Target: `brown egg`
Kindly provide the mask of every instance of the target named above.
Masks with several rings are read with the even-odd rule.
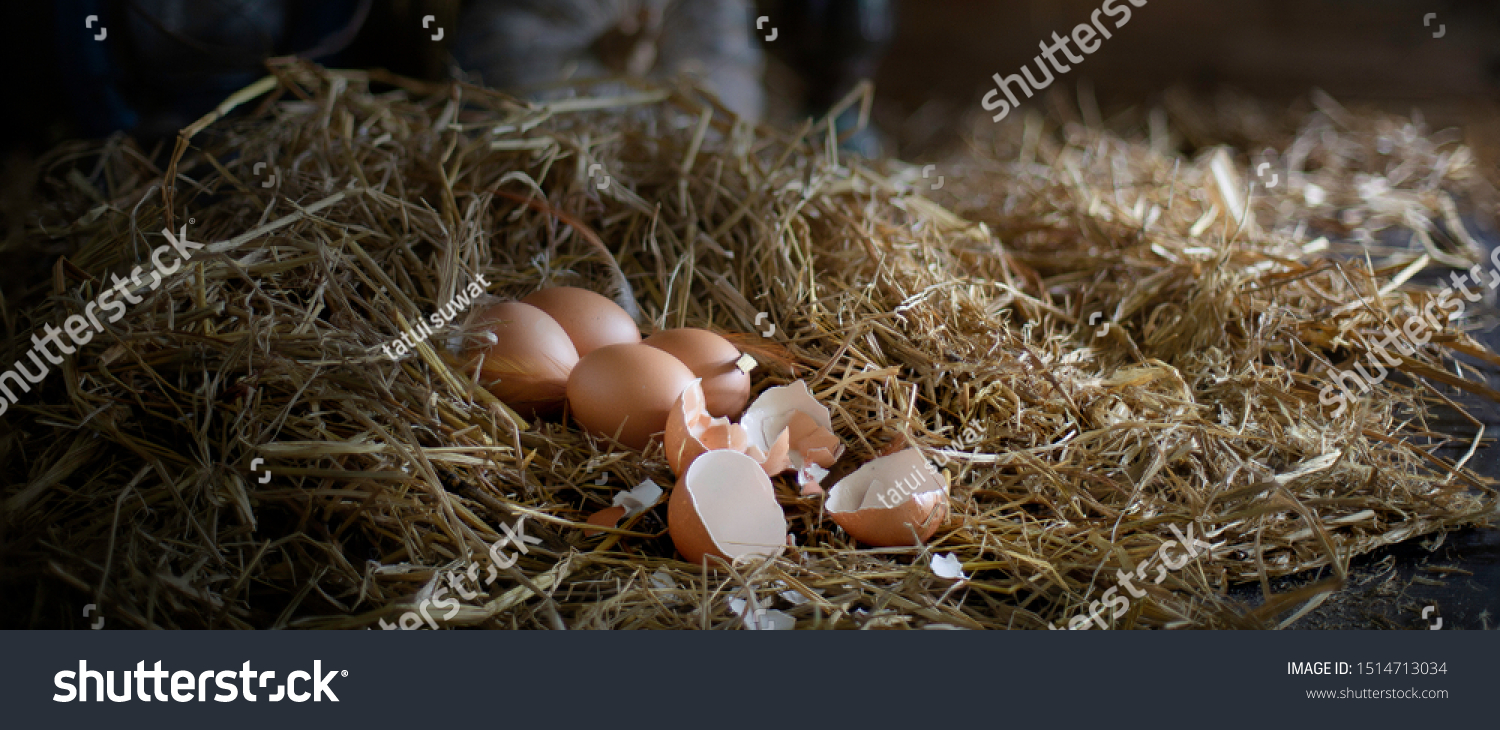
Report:
[[[726,339],[710,331],[693,328],[679,328],[659,332],[645,339],[642,343],[670,353],[685,364],[698,377],[702,379],[709,415],[716,417],[737,418],[744,410],[749,398],[751,386],[750,375],[736,365],[743,354]]]
[[[865,544],[878,547],[919,545],[933,536],[949,516],[949,484],[931,468],[918,449],[910,448],[869,462],[841,480],[829,491],[826,506],[830,517],[851,536]]]
[[[612,438],[618,433],[619,443],[634,449],[644,449],[653,435],[664,431],[670,410],[681,394],[696,378],[691,371],[674,357],[660,350],[640,344],[616,344],[600,347],[580,359],[567,383],[567,399],[576,421],[596,436]]]
[[[479,315],[476,325],[496,336],[494,344],[481,346],[472,353],[483,357],[480,373],[480,382],[502,401],[524,415],[530,416],[560,405],[566,394],[566,387],[571,371],[579,359],[573,344],[560,324],[538,308],[518,302],[504,302],[491,306]]]
[[[538,291],[520,300],[547,313],[559,323],[571,339],[580,357],[584,356],[604,345],[639,343],[641,338],[638,328],[628,313],[613,301],[592,291],[573,287],[553,287]]]
[[[769,478],[759,464],[750,456],[731,450],[715,450],[703,454],[693,461],[674,488],[668,507],[669,531],[675,546],[688,562],[702,565],[709,554],[731,561],[746,555],[772,555],[786,544],[787,524]]]

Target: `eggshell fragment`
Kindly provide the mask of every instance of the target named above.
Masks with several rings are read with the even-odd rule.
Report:
[[[831,490],[826,504],[830,517],[855,539],[870,546],[883,547],[918,545],[931,538],[949,516],[948,484],[926,461],[919,449],[909,448],[892,455],[872,460],[838,482]]]
[[[663,437],[667,459],[673,473],[680,476],[698,456],[711,450],[724,449],[746,452],[751,451],[748,435],[742,427],[732,423],[726,418],[712,418],[706,408],[702,380],[696,380],[682,392],[669,414]],[[749,454],[759,462],[764,460],[764,454],[757,449]]]
[[[826,493],[820,482],[829,474],[828,470],[815,464],[809,464],[797,473],[798,484],[801,488],[800,495],[807,496]]]
[[[644,449],[654,435],[664,430],[670,410],[682,392],[694,379],[692,372],[677,359],[660,350],[639,344],[615,344],[598,348],[579,360],[567,382],[566,393],[574,417],[582,426],[597,436],[609,438],[618,434],[619,442],[630,448]]]
[[[814,464],[823,467],[833,466],[842,450],[842,445],[829,426],[821,424],[812,416],[800,410],[791,414],[787,424],[789,443],[789,458],[794,468],[800,471]]]
[[[754,459],[736,451],[716,450],[700,455],[688,468],[674,489],[668,507],[669,532],[677,549],[689,563],[704,564],[706,556],[713,555],[729,561],[748,555],[773,555],[786,544],[787,523],[775,496],[770,479]]]
[[[609,528],[615,528],[621,520],[625,518],[628,510],[625,506],[616,505],[594,513],[587,518],[586,523],[600,527]],[[584,530],[583,537],[593,537],[601,532],[597,530]]]
[[[521,302],[538,308],[553,317],[566,332],[581,358],[604,345],[640,343],[641,337],[635,322],[626,311],[613,301],[595,292],[580,288],[563,286],[541,289],[522,299]]]
[[[480,372],[480,382],[498,398],[524,415],[530,416],[561,404],[571,371],[578,361],[577,352],[564,329],[546,313],[532,306],[516,302],[500,302],[483,311],[476,320],[478,326],[494,335],[493,344],[484,345],[471,352],[483,357]]]
[[[946,579],[963,581],[969,579],[962,569],[962,563],[955,554],[951,552],[940,556],[934,554],[931,558],[931,568],[934,574],[938,577]]]
[[[658,348],[678,358],[701,379],[708,413],[715,417],[738,418],[744,410],[749,399],[751,384],[749,373],[737,366],[742,354],[730,341],[715,333],[698,328],[679,328],[657,332],[644,340],[643,344]]]
[[[747,630],[790,630],[795,628],[796,619],[783,611],[756,606],[752,607],[751,603],[744,598],[732,598],[729,603],[730,610],[741,618]]]
[[[805,382],[798,380],[788,385],[771,388],[762,393],[747,409],[741,423],[749,436],[750,444],[766,454],[765,467],[768,474],[775,475],[792,467],[802,472],[810,463],[826,468],[833,466],[844,447],[833,432],[829,410],[810,395]]]
[[[759,463],[769,477],[794,468],[805,494],[822,491],[817,482],[826,474],[825,467],[833,466],[844,447],[831,429],[831,421],[827,409],[813,399],[802,380],[791,385],[768,389],[747,409],[741,423],[737,425],[724,418],[713,418],[708,412],[701,382],[687,386],[669,414],[664,439],[669,463],[676,474],[681,475],[699,455],[712,450],[727,449],[745,453]]]
[[[610,528],[616,527],[620,521],[637,515],[654,506],[664,491],[652,479],[646,479],[633,489],[616,493],[612,501],[612,506],[589,516],[586,521],[593,525]],[[596,530],[584,530],[583,537],[591,537],[600,533]]]
[[[625,517],[632,517],[654,506],[663,494],[663,490],[654,480],[646,479],[631,490],[618,493],[613,498],[613,505],[625,507],[627,511]]]

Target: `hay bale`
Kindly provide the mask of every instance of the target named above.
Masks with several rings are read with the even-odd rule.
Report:
[[[1368,352],[1371,337],[1411,316],[1429,294],[1390,284],[1408,265],[1375,269],[1287,227],[1279,202],[1246,195],[1226,154],[1180,159],[1159,148],[1080,127],[1046,128],[1039,119],[1002,129],[948,175],[957,215],[913,191],[914,167],[840,160],[824,124],[787,132],[742,124],[689,89],[612,91],[532,105],[472,85],[437,85],[289,62],[184,132],[165,171],[125,139],[58,150],[44,162],[26,247],[66,247],[51,276],[6,306],[9,362],[26,356],[30,333],[76,312],[181,227],[205,248],[5,413],[0,462],[10,482],[0,494],[0,586],[37,626],[79,625],[81,604],[93,602],[119,626],[363,628],[396,621],[456,574],[490,575],[445,626],[671,628],[742,626],[730,599],[786,610],[803,627],[1039,627],[1086,611],[1118,569],[1132,570],[1190,524],[1214,547],[1135,601],[1116,627],[1262,626],[1336,586],[1350,558],[1386,544],[1485,520],[1496,508],[1490,484],[1425,445],[1424,417],[1444,396],[1431,381],[1494,394],[1445,370],[1455,351],[1499,362],[1451,324],[1399,367],[1410,380],[1389,379],[1336,418],[1317,401],[1329,369]],[[660,506],[592,538],[584,519],[643,478],[672,483],[663,453],[614,450],[561,420],[525,420],[494,399],[446,349],[447,331],[395,362],[380,349],[482,275],[499,298],[521,297],[543,283],[591,287],[639,308],[644,329],[698,325],[729,333],[760,360],[756,389],[805,378],[849,448],[831,479],[875,456],[914,443],[946,462],[955,514],[925,549],[859,549],[792,483],[777,482],[796,543],[775,560],[709,573],[675,559]],[[1336,578],[1250,609],[1224,601],[1223,587],[1330,566]],[[499,567],[487,549],[517,526],[540,542]],[[930,556],[951,551],[964,563],[966,583],[935,576]],[[1441,187],[1403,213],[1439,215]],[[763,311],[777,327],[772,339],[753,334]],[[1465,259],[1463,247],[1433,247],[1438,256]],[[1097,337],[1094,311],[1112,326]]]

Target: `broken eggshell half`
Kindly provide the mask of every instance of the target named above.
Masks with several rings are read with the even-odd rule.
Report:
[[[764,454],[750,446],[748,435],[742,427],[724,418],[713,418],[706,407],[706,398],[701,379],[694,381],[686,387],[669,413],[663,437],[667,458],[673,473],[680,476],[700,456],[708,451],[724,449],[747,453],[759,463],[765,460]]]
[[[825,473],[821,467],[831,467],[842,451],[842,445],[831,429],[831,421],[827,409],[813,399],[802,381],[768,390],[749,406],[740,424],[735,424],[724,418],[714,418],[707,409],[705,394],[700,380],[686,387],[669,413],[663,440],[669,463],[674,473],[680,475],[703,453],[725,449],[747,454],[761,465],[767,476],[774,476],[790,469],[796,469],[805,490]]]
[[[764,462],[766,474],[774,475],[791,468],[803,473],[811,463],[826,468],[831,467],[842,453],[843,445],[833,431],[829,411],[811,395],[804,381],[798,380],[788,385],[770,388],[762,393],[748,408],[740,424],[747,433],[750,444],[768,455]]]
[[[737,558],[750,555],[773,555],[787,543],[787,523],[769,478],[753,458],[737,451],[717,450],[700,455],[687,469],[672,492],[668,509],[669,532],[676,548],[689,563],[704,564],[706,556],[713,555],[732,562]]]
[[[826,504],[830,517],[856,540],[874,547],[912,546],[921,544],[932,537],[949,516],[949,484],[929,464],[918,448],[909,448],[891,455],[872,460],[841,480],[830,490]]]

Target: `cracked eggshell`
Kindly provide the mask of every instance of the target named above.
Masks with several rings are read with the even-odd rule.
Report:
[[[562,286],[541,289],[522,299],[522,303],[533,306],[547,313],[561,325],[576,348],[578,356],[582,357],[604,345],[640,343],[641,337],[635,322],[626,311],[613,301],[595,292],[575,287]]]
[[[562,404],[571,371],[579,361],[577,352],[566,332],[556,320],[538,308],[518,302],[502,302],[485,309],[476,320],[477,326],[495,335],[495,343],[475,348],[471,353],[483,356],[479,382],[498,398],[525,416],[534,415]]]
[[[799,410],[791,414],[786,426],[789,444],[789,457],[793,467],[800,472],[810,464],[825,468],[832,466],[842,452],[842,444],[830,428],[807,413]]]
[[[749,400],[751,385],[750,375],[736,365],[743,354],[724,337],[706,330],[694,328],[680,328],[661,331],[646,338],[642,343],[667,352],[680,360],[701,379],[708,413],[716,418],[739,418]]]
[[[682,393],[669,413],[663,438],[667,459],[674,474],[681,476],[697,457],[711,450],[726,449],[742,452],[751,452],[748,436],[741,426],[732,423],[726,418],[713,418],[705,407],[705,395],[701,380],[695,380]],[[759,462],[764,460],[764,455],[755,449],[750,455]]]
[[[910,546],[923,543],[932,537],[949,516],[949,484],[935,472],[917,447],[872,460],[841,480],[830,490],[826,507],[831,518],[856,540],[874,547]],[[918,541],[913,543],[913,528]]]
[[[787,523],[769,478],[759,464],[749,456],[732,450],[716,450],[700,455],[687,469],[673,491],[668,508],[669,532],[676,548],[689,563],[703,564],[706,556],[713,555],[730,561],[746,555],[773,555],[787,543]]]
[[[686,387],[694,380],[692,372],[677,359],[660,350],[639,344],[615,344],[598,348],[579,360],[567,382],[566,393],[574,418],[586,429],[597,436],[608,438],[618,437],[620,443],[635,450],[644,449],[654,435],[664,430],[673,405]]]
[[[844,447],[833,432],[829,410],[810,395],[805,382],[799,380],[787,385],[767,389],[750,405],[741,421],[752,445],[767,455],[764,461],[766,473],[774,476],[791,467],[801,471],[811,462],[825,468],[833,466]]]

